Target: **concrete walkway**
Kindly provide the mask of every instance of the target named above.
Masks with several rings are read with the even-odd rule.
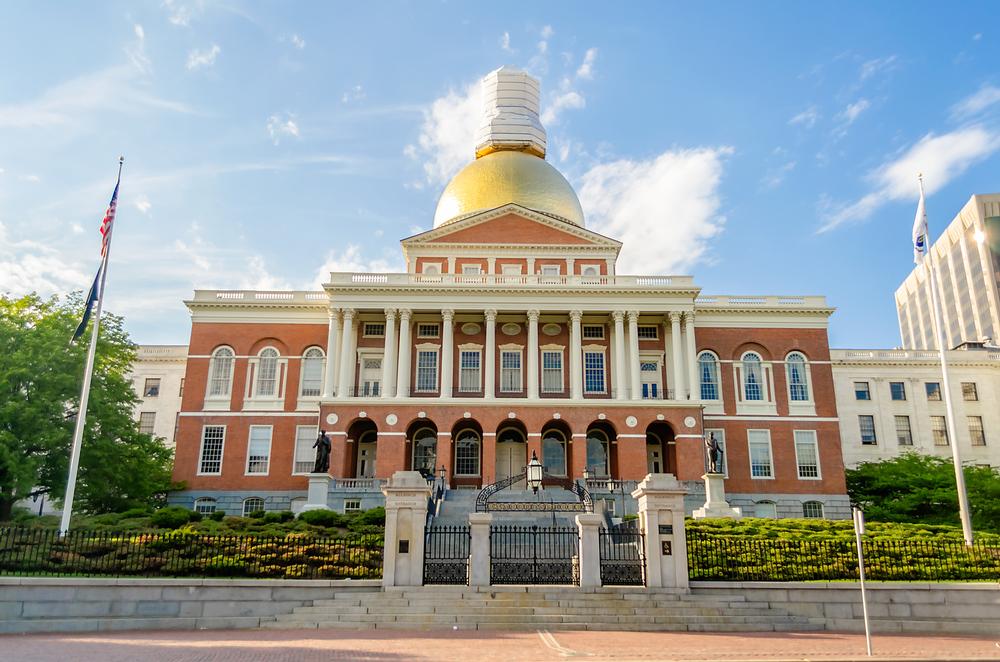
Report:
[[[305,662],[335,660],[391,661],[404,660],[454,660],[464,662],[480,660],[515,662],[581,657],[590,660],[794,660],[941,660],[1000,659],[1000,626],[996,638],[877,635],[873,640],[876,658],[866,658],[864,635],[829,633],[697,634],[690,633],[588,632],[468,632],[438,633],[398,632],[246,631],[142,632],[73,635],[0,635],[0,661],[72,662],[210,662]]]

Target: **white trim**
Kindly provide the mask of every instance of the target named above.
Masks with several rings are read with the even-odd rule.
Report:
[[[582,393],[585,395],[598,395],[607,394],[609,391],[608,348],[607,346],[590,344],[582,346],[581,349],[580,359],[582,372],[581,376],[583,383]],[[603,390],[587,390],[586,375],[587,370],[586,363],[586,355],[589,353],[594,354],[598,353],[602,355],[602,375]]]
[[[388,431],[384,431],[376,430],[377,436],[405,436],[406,432]]]
[[[296,358],[300,361],[299,378],[299,385],[297,391],[297,401],[315,402],[322,397],[328,361],[324,350],[319,345],[313,345],[306,348],[301,357],[289,357]],[[312,395],[303,395],[302,391],[305,374],[305,355],[313,349],[320,351],[321,366],[319,394],[314,396]]]
[[[705,434],[676,434],[675,439],[686,438],[703,439]],[[721,429],[720,427],[715,429]]]
[[[748,464],[748,472],[750,480],[774,480],[776,472],[771,433],[771,429],[760,429],[750,428],[746,430],[747,434]],[[769,458],[770,476],[753,476],[753,464],[751,448],[752,442],[750,436],[750,432],[763,432],[767,434],[767,443]]]
[[[315,417],[318,415],[314,412],[289,412],[258,410],[254,411],[238,411],[240,412],[203,410],[199,412],[179,412],[177,415],[181,417],[282,417]]]
[[[423,343],[415,346],[413,378],[413,393],[431,393],[440,391],[440,380],[441,376],[440,371],[441,356],[440,345],[429,343]],[[435,356],[435,376],[433,388],[420,388],[420,369],[419,356],[421,352],[433,352]]]
[[[753,421],[780,421],[803,422],[839,422],[840,419],[836,417],[815,417],[793,416],[761,415],[723,415],[705,414],[704,419],[709,420]]]
[[[793,430],[793,445],[795,453],[796,471],[796,475],[799,480],[818,481],[822,481],[822,473],[818,441],[818,434],[816,430]],[[800,469],[798,441],[795,434],[800,432],[812,434],[811,443],[815,452],[817,476],[813,477],[805,477],[801,475]]]
[[[319,425],[296,425],[293,449],[292,466],[291,475],[307,475],[311,473],[311,470],[304,472],[295,472],[296,465],[299,460],[297,456],[299,433],[300,428],[313,428],[318,438],[319,430]],[[300,460],[304,462],[308,460]]]
[[[484,357],[483,346],[475,343],[467,343],[458,346],[458,385],[457,392],[462,393],[481,393],[484,389]],[[463,388],[462,378],[464,369],[462,363],[463,354],[477,355],[478,359],[478,365],[475,369],[477,373],[476,379],[473,388]]]
[[[248,427],[247,447],[244,476],[268,476],[270,471],[271,466],[273,435],[273,425],[257,424],[253,424]],[[267,445],[267,471],[261,472],[250,472],[249,468],[251,454],[250,450],[254,428],[265,428],[269,430]]]
[[[620,433],[616,435],[616,438],[640,438],[645,439],[648,435],[644,433],[642,434]]]
[[[525,354],[523,346],[510,343],[508,344],[499,346],[499,357],[500,393],[520,393],[525,392]],[[518,356],[518,366],[517,371],[518,375],[517,386],[515,389],[505,389],[503,377],[504,373],[503,358],[505,353],[514,354]]]
[[[227,425],[221,424],[206,423],[202,425],[196,475],[199,476],[221,476],[224,462],[224,452],[227,435]],[[201,469],[203,463],[203,459],[205,435],[205,427],[221,427],[223,431],[222,438],[222,444],[219,455],[219,472],[202,472]]]

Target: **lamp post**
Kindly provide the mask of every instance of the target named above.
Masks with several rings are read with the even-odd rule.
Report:
[[[443,490],[445,486],[446,474],[446,467],[442,464],[438,471],[438,475],[440,482],[441,487]]]
[[[535,495],[542,483],[544,466],[539,461],[534,450],[530,461],[526,468],[526,476],[527,482]]]
[[[621,517],[623,522],[626,514],[624,490],[623,482],[619,481],[619,491],[621,495],[622,506]],[[614,494],[615,480],[609,477],[606,486],[609,493]]]

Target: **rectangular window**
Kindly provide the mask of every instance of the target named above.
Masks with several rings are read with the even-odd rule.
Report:
[[[582,330],[582,337],[586,339],[604,339],[604,325],[583,325]]]
[[[823,518],[824,515],[823,510],[823,503],[816,501],[803,502],[803,518]]]
[[[481,388],[481,354],[479,350],[462,350],[460,353],[460,366],[459,389],[462,392],[478,392]]]
[[[891,399],[894,401],[905,401],[906,399],[904,382],[890,382],[890,389]]]
[[[317,426],[296,426],[296,435],[294,457],[293,474],[300,474],[311,473],[315,463],[315,452],[313,449],[313,445],[318,436],[318,430]]]
[[[901,446],[913,446],[912,434],[909,416],[903,415],[898,415],[894,417],[895,419],[895,425],[898,444]]]
[[[460,438],[455,445],[455,475],[462,476],[477,476],[480,472],[480,446],[478,438],[470,435]]]
[[[931,416],[931,422],[932,436],[935,446],[948,446],[949,442],[945,416]]]
[[[502,275],[518,276],[522,274],[522,269],[521,265],[515,264],[507,264],[502,266]]]
[[[808,431],[796,430],[794,434],[796,458],[799,479],[817,479],[821,478],[819,463],[817,435],[815,431]]]
[[[139,419],[139,433],[152,435],[154,431],[155,420],[156,416],[156,412],[141,412]]]
[[[512,351],[506,350],[501,352],[501,383],[500,388],[501,392],[520,392],[522,388],[521,355],[520,351]]]
[[[251,475],[267,475],[269,470],[269,461],[271,445],[272,426],[252,425],[249,433],[246,474]]]
[[[365,322],[363,328],[363,335],[366,337],[384,337],[386,328],[385,322]]]
[[[961,387],[962,387],[963,399],[966,401],[978,401],[978,395],[976,383],[972,382],[962,382]]]
[[[968,425],[971,443],[972,446],[986,446],[985,434],[983,424],[982,416],[968,416]]]
[[[661,396],[659,387],[660,375],[659,364],[654,361],[640,361],[640,368],[641,394],[642,399],[659,399]]]
[[[859,425],[862,445],[877,445],[877,439],[874,421],[874,417],[871,415],[859,415]]]
[[[637,327],[638,339],[654,340],[658,339],[658,326],[654,325],[641,325]]]
[[[563,381],[562,351],[542,351],[542,392],[547,393],[559,393],[564,390]]]
[[[748,439],[751,474],[751,478],[773,478],[773,470],[770,441],[770,432],[767,430],[748,430]]]
[[[585,393],[601,393],[605,392],[605,383],[604,354],[601,352],[584,352],[584,389]]]
[[[344,512],[357,512],[361,510],[361,503],[360,499],[345,499],[344,504]]]
[[[928,401],[940,401],[942,398],[941,394],[940,383],[936,382],[925,382],[925,388]]]
[[[146,378],[143,391],[143,397],[158,397],[160,388],[160,378]]]
[[[705,429],[704,433],[707,439],[712,434],[720,447],[722,464],[722,473],[728,477],[728,454],[726,450],[725,429]],[[710,460],[706,451],[705,456],[705,472],[707,473],[710,468]]]
[[[220,475],[225,435],[225,426],[208,425],[203,427],[198,474],[209,474]]]
[[[856,400],[862,400],[866,401],[871,399],[870,392],[869,383],[865,381],[860,382],[854,382],[854,387]]]
[[[544,276],[560,276],[560,269],[559,265],[542,265],[541,270],[541,274]]]
[[[434,392],[437,388],[437,362],[438,352],[435,350],[419,350],[417,356],[416,392]]]
[[[467,264],[462,266],[462,275],[480,275],[482,272],[482,266],[473,264],[473,265]]]
[[[435,338],[439,337],[440,331],[440,325],[436,323],[422,323],[417,325],[417,338]]]

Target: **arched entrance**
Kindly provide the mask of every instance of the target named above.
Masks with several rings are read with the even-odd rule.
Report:
[[[522,473],[528,461],[527,452],[527,438],[525,426],[519,421],[507,421],[498,428],[496,438],[495,482],[497,482]],[[516,489],[522,489],[526,487],[524,481],[510,486]]]
[[[586,455],[587,469],[594,478],[605,479],[617,475],[617,462],[614,456],[615,448],[612,443],[616,438],[616,433],[613,427],[606,421],[595,421],[588,427],[586,440],[587,448]]]
[[[452,450],[454,455],[452,463],[453,485],[458,488],[465,487],[480,487],[482,483],[482,429],[478,422],[473,419],[463,419],[454,425],[452,432],[453,445]]]
[[[438,455],[437,449],[438,433],[436,425],[428,420],[422,419],[413,422],[408,429],[406,435],[409,445],[409,455],[408,459],[411,470],[420,472],[426,478],[435,478],[437,467],[436,462]]]
[[[569,443],[572,438],[571,430],[563,420],[551,420],[542,427],[542,455],[541,460],[547,474],[557,477],[568,477],[574,475]]]
[[[676,455],[674,443],[674,432],[670,425],[662,421],[656,421],[648,426],[646,432],[647,469],[648,473],[671,473],[676,474]]]
[[[360,419],[352,424],[348,430],[348,442],[353,441],[354,452],[352,453],[351,464],[348,469],[350,475],[356,478],[374,478],[376,474],[377,448],[377,428],[374,422],[369,419]]]

